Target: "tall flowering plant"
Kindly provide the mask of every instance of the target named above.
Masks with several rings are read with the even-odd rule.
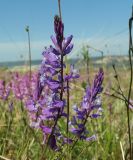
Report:
[[[86,137],[88,136],[88,132],[86,128],[87,124],[86,125],[88,118],[99,118],[97,117],[101,116],[102,110],[101,102],[101,98],[99,94],[101,93],[103,89],[102,85],[103,79],[103,70],[101,69],[99,69],[99,71],[97,75],[96,75],[94,80],[93,83],[92,87],[87,86],[86,91],[82,101],[80,107],[77,107],[77,105],[74,105],[73,110],[74,108],[75,114],[73,117],[71,122],[70,123],[71,126],[70,131],[77,136],[78,139],[80,139],[84,140],[89,141],[96,138],[96,136],[94,135],[91,137]]]
[[[73,70],[71,68],[71,73],[68,75],[64,75],[64,68],[66,67],[64,61],[64,56],[70,53],[73,47],[73,43],[72,45],[71,42],[73,36],[72,35],[68,36],[70,37],[64,38],[64,24],[63,24],[61,19],[57,16],[55,16],[54,22],[54,26],[55,36],[51,36],[51,39],[54,45],[47,48],[46,47],[42,54],[43,58],[42,62],[38,75],[38,82],[36,90],[37,98],[35,102],[33,102],[33,100],[28,101],[27,105],[26,105],[31,114],[32,120],[34,120],[34,125],[39,127],[43,132],[44,136],[44,142],[49,144],[50,145],[52,149],[56,149],[56,138],[54,137],[61,137],[61,134],[57,123],[60,118],[63,117],[67,117],[67,115],[64,110],[64,109],[66,105],[66,101],[63,97],[64,92],[66,91],[67,87],[66,83],[67,79],[75,78],[79,77],[73,74]],[[48,125],[49,123],[50,121],[50,125]]]
[[[71,52],[73,48],[73,44],[71,43],[73,36],[71,35],[65,39],[64,34],[64,25],[59,17],[55,15],[54,22],[54,26],[55,36],[51,36],[51,39],[54,45],[47,48],[46,47],[42,54],[43,55],[43,59],[38,73],[36,87],[36,98],[31,97],[27,100],[26,105],[30,118],[31,122],[31,126],[41,129],[43,133],[43,142],[48,145],[54,150],[59,150],[59,143],[61,147],[66,143],[73,143],[74,139],[67,138],[68,134],[64,136],[61,132],[58,122],[60,119],[65,118],[67,119],[67,132],[69,131],[78,136],[78,138],[83,139],[90,140],[86,135],[86,123],[89,117],[96,118],[100,116],[101,103],[98,103],[98,100],[101,100],[99,95],[102,91],[103,71],[104,70],[100,69],[98,75],[96,75],[95,79],[91,88],[89,86],[86,90],[86,93],[81,104],[81,107],[75,109],[75,114],[72,119],[72,121],[69,121],[69,91],[70,89],[69,82],[73,79],[79,78],[79,73],[74,69],[74,65],[71,65],[69,72],[65,73],[66,64],[64,62],[64,57]],[[95,110],[99,110],[96,113]]]

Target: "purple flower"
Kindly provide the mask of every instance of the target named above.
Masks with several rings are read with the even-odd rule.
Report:
[[[37,112],[38,109],[37,106],[33,100],[28,100],[26,103],[27,108],[29,112]]]
[[[35,105],[31,103],[27,107],[29,111],[30,112],[35,115],[37,115],[40,120],[41,118],[41,120],[40,124],[44,124],[43,128],[40,126],[43,133],[46,134],[46,133],[50,135],[52,131],[53,134],[50,137],[50,141],[49,146],[53,149],[57,148],[57,144],[56,142],[58,138],[59,138],[61,134],[58,128],[58,124],[54,127],[45,125],[47,121],[53,121],[53,125],[60,117],[67,117],[67,115],[64,111],[66,104],[65,100],[62,95],[66,90],[66,84],[65,77],[63,77],[62,72],[65,67],[65,65],[62,59],[66,54],[70,53],[73,47],[73,43],[72,45],[71,42],[73,37],[72,35],[66,38],[64,36],[64,25],[61,20],[58,16],[55,16],[54,23],[55,37],[51,35],[51,39],[55,47],[51,46],[48,48],[46,47],[42,54],[43,55],[43,59],[40,67],[39,74],[40,79],[39,77],[38,79],[36,97],[40,98],[35,100],[36,101]],[[71,67],[71,71],[68,79],[73,78],[78,78],[79,76],[75,71],[74,67]],[[47,87],[47,92],[44,92],[44,95],[42,91],[46,89]]]
[[[77,135],[79,137],[77,138],[83,139],[88,141],[91,139],[87,138],[86,139],[88,132],[86,128],[86,125],[88,117],[95,118],[97,118],[102,115],[101,112],[102,111],[101,106],[101,99],[99,95],[102,91],[103,75],[103,70],[101,69],[99,69],[99,71],[97,75],[96,75],[94,80],[93,83],[92,87],[87,87],[85,95],[81,104],[81,106],[78,110],[77,106],[74,110],[76,112],[76,116],[74,116],[72,122],[70,124],[71,127],[70,130],[72,133]]]
[[[74,65],[71,65],[70,68],[70,73],[69,74],[65,76],[65,81],[67,80],[71,81],[70,80],[79,78],[80,77],[79,73],[74,67]]]
[[[59,81],[50,79],[50,81],[48,78],[47,83],[48,85],[51,90],[56,90],[57,89],[58,90],[60,86],[60,82]]]
[[[40,126],[41,130],[42,128],[43,133],[48,134],[50,134],[52,130],[52,129],[46,126]]]
[[[91,137],[87,137],[86,140],[87,141],[95,141],[96,139],[96,135],[92,135]]]

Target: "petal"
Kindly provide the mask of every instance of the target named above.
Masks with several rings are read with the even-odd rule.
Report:
[[[64,55],[69,54],[73,48],[73,44],[70,44],[64,51]]]
[[[50,134],[52,130],[52,129],[46,126],[40,126],[41,130],[42,128],[43,133],[48,134]]]
[[[96,135],[94,135],[85,139],[87,140],[85,141],[95,141],[96,139]]]
[[[63,49],[64,51],[69,44],[70,44],[73,37],[71,34],[70,36],[66,38],[63,42]]]
[[[60,49],[56,39],[52,34],[51,39],[53,43],[54,43],[55,47],[59,52],[60,54]]]
[[[58,89],[60,85],[58,81],[49,81],[48,79],[47,84],[49,85],[50,89]]]

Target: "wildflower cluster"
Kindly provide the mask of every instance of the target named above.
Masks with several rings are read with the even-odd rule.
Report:
[[[52,149],[56,150],[58,149],[57,144],[59,140],[62,146],[65,143],[71,143],[73,140],[63,135],[58,124],[59,118],[71,116],[64,111],[67,106],[67,102],[64,95],[67,90],[70,89],[67,82],[73,80],[71,79],[79,78],[79,73],[74,69],[74,65],[71,65],[69,73],[65,74],[64,71],[66,67],[64,61],[64,57],[72,51],[73,45],[71,42],[73,36],[71,34],[68,38],[64,38],[64,25],[59,17],[55,15],[54,24],[55,36],[51,36],[51,39],[54,45],[47,48],[42,52],[43,58],[42,63],[38,73],[38,81],[36,91],[37,99],[34,101],[32,97],[27,101],[26,106],[30,114],[31,121],[32,121],[31,125],[42,130],[44,138],[43,142],[48,144]],[[99,72],[96,76],[92,88],[87,88],[86,93],[81,104],[81,109],[75,108],[76,114],[73,118],[73,122],[68,122],[74,127],[69,130],[75,134],[81,139],[85,139],[88,140],[86,136],[86,127],[85,127],[88,117],[96,117],[100,116],[99,112],[101,107],[101,104],[98,104],[99,97],[98,96],[102,91],[103,72],[101,68]],[[97,109],[99,110],[97,113],[92,113]],[[80,123],[76,122],[80,120]]]
[[[16,72],[11,74],[12,79],[11,82],[6,84],[5,81],[0,80],[0,98],[4,100],[8,98],[11,92],[12,97],[18,100],[25,105],[29,118],[29,123],[31,127],[39,129],[43,134],[43,143],[49,145],[53,150],[57,150],[61,148],[64,144],[69,143],[73,143],[74,139],[69,136],[68,138],[68,132],[70,132],[76,136],[79,139],[90,141],[90,140],[95,139],[95,135],[88,137],[87,124],[86,124],[89,117],[92,118],[98,118],[101,114],[101,101],[100,94],[102,91],[103,74],[103,70],[101,68],[98,73],[95,77],[92,87],[88,86],[80,106],[79,108],[76,104],[74,107],[74,114],[71,119],[71,114],[68,112],[72,110],[69,110],[69,96],[70,84],[72,80],[80,77],[79,72],[74,68],[74,64],[70,66],[70,70],[66,72],[66,65],[64,61],[64,57],[71,52],[73,48],[73,44],[71,43],[73,36],[71,35],[65,39],[64,34],[64,25],[59,17],[55,16],[54,22],[54,26],[55,36],[51,36],[51,39],[54,45],[45,48],[42,54],[43,56],[42,62],[40,67],[37,73],[32,73],[30,78],[28,73],[21,75]],[[66,134],[59,125],[60,119],[64,125],[66,123]],[[12,110],[13,108],[13,101],[11,101],[9,105],[9,109]]]
[[[25,103],[28,98],[29,100],[29,97],[33,97],[35,100],[35,98],[36,90],[35,92],[37,81],[37,73],[32,74],[31,81],[28,74],[29,73],[27,73],[23,75],[22,75],[17,72],[13,73],[12,75],[11,88],[14,96],[15,98],[24,102]]]

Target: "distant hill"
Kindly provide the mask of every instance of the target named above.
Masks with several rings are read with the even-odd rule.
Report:
[[[91,57],[90,60],[91,64],[95,66],[101,66],[103,64],[107,66],[111,66],[112,64],[116,64],[117,66],[121,66],[123,65],[128,66],[129,64],[128,56],[105,56],[104,58],[103,56],[103,60],[101,57]],[[28,62],[20,61],[14,61],[10,62],[0,62],[0,67],[5,67],[12,68],[16,66],[23,66],[28,65]],[[69,58],[68,63],[73,64],[80,63],[80,65],[83,65],[84,63],[82,59],[78,59],[78,58],[76,59],[70,59]],[[32,60],[32,66],[40,65],[41,64],[41,60]]]

